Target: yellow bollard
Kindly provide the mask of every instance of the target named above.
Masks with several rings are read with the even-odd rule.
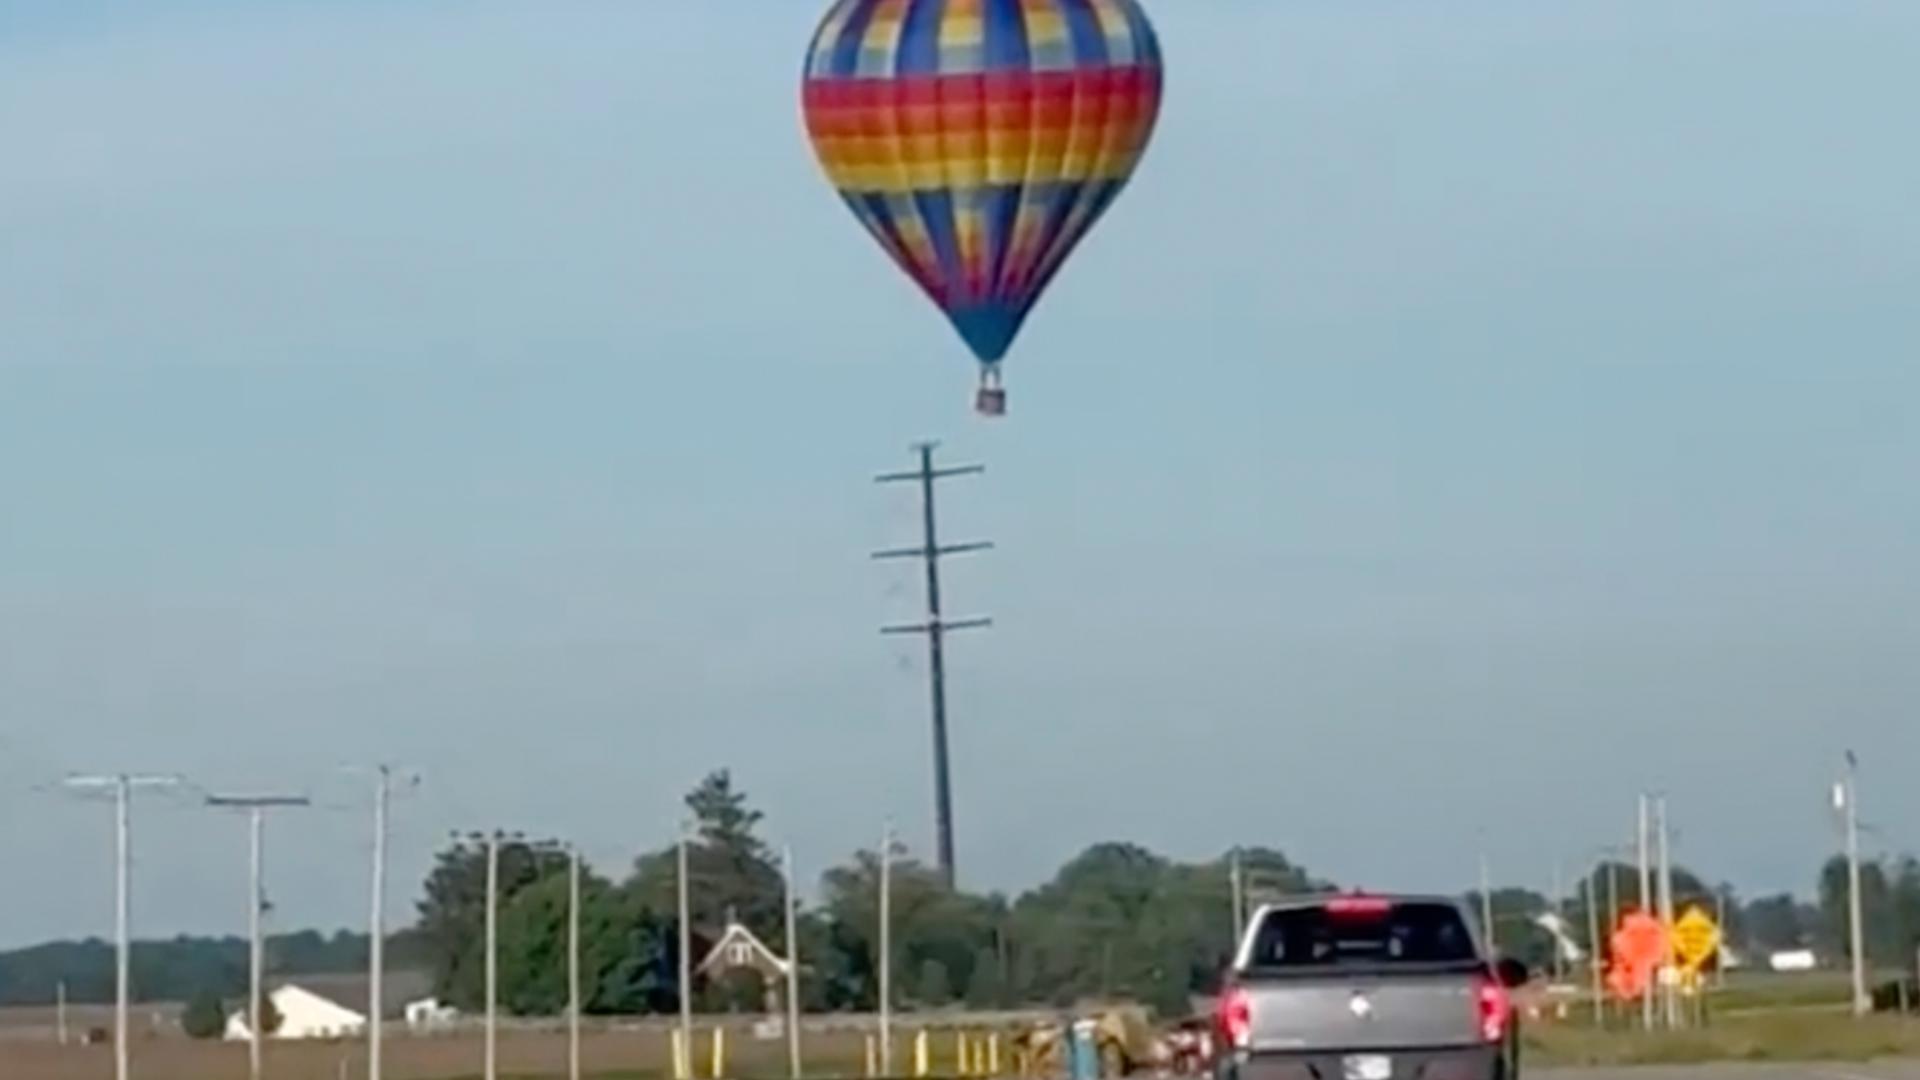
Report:
[[[878,1075],[878,1051],[876,1037],[871,1034],[864,1036],[865,1058],[865,1069],[864,1076],[871,1080]]]
[[[712,1040],[711,1065],[711,1077],[715,1080],[721,1080],[725,1071],[725,1029],[716,1025],[713,1031]]]
[[[674,1080],[690,1080],[687,1049],[682,1030],[676,1027],[671,1033],[671,1064]]]
[[[987,1071],[988,1076],[998,1076],[1000,1071],[999,1037],[997,1032],[988,1034],[987,1049],[988,1054]]]
[[[964,1031],[955,1031],[954,1038],[956,1071],[955,1076],[965,1077],[969,1075],[969,1047],[967,1035]]]
[[[930,1072],[930,1040],[929,1033],[923,1029],[916,1033],[914,1044],[914,1076],[919,1077],[927,1077]]]

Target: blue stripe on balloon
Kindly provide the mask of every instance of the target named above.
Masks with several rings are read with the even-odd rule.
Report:
[[[1029,46],[1020,0],[984,0],[982,11],[985,35],[984,64],[987,71],[1016,70],[1027,70],[1029,66]]]
[[[858,72],[862,46],[868,28],[879,5],[879,0],[861,0],[844,26],[838,39],[826,45],[830,50],[829,73],[832,77],[851,78]]]
[[[1090,0],[1058,0],[1066,19],[1075,57],[1080,66],[1097,66],[1106,64],[1109,59],[1106,34]]]
[[[945,12],[945,0],[923,0],[909,6],[901,33],[896,62],[895,73],[899,75],[935,75],[941,72],[940,28]]]

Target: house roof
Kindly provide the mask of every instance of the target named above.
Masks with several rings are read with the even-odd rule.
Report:
[[[697,967],[695,973],[700,975],[741,967],[750,967],[768,975],[784,975],[787,970],[787,961],[776,954],[743,925],[737,922],[731,922],[719,940]]]
[[[298,987],[352,1011],[367,1015],[370,1003],[370,981],[365,973],[352,974],[306,975],[270,979],[270,990],[289,985]],[[433,989],[431,976],[425,971],[400,970],[386,972],[382,982],[382,1013],[385,1018],[399,1018],[408,1002],[427,996]]]

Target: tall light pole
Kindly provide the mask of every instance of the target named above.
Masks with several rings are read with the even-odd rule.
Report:
[[[693,1046],[690,903],[689,867],[690,863],[687,828],[683,823],[680,832],[677,854],[677,881],[679,961],[678,966],[681,1045],[687,1071],[686,1080],[692,1077]]]
[[[369,930],[368,1080],[383,1080],[384,1002],[384,965],[387,849],[389,836],[389,811],[394,779],[392,767],[383,764],[373,767],[375,786],[374,798]],[[418,783],[418,776],[410,777],[410,783]]]
[[[1602,961],[1605,945],[1601,938],[1601,924],[1597,905],[1594,878],[1599,870],[1596,866],[1595,872],[1585,876],[1584,887],[1585,901],[1588,911],[1589,947],[1589,960],[1593,1015],[1596,1028],[1605,1025]]]
[[[880,1048],[880,1071],[883,1076],[892,1076],[891,999],[892,953],[891,940],[892,866],[893,832],[890,822],[883,829],[879,866],[879,913],[878,1000]]]
[[[569,845],[568,965],[569,1080],[581,1080],[581,987],[580,938],[582,857],[579,848]]]
[[[1486,939],[1486,947],[1491,951],[1498,951],[1497,936],[1494,921],[1490,867],[1488,857],[1482,852],[1479,865],[1480,881],[1480,901],[1483,929]]]
[[[1651,805],[1649,796],[1643,793],[1639,798],[1639,813],[1637,839],[1639,879],[1639,909],[1642,914],[1652,916],[1655,910],[1653,891],[1650,843],[1650,829]],[[1650,1032],[1655,1026],[1655,1002],[1656,986],[1647,986],[1642,996],[1643,1027]]]
[[[307,797],[272,795],[268,796],[207,796],[206,802],[209,807],[246,810],[249,821],[249,1000],[247,1009],[249,1044],[249,1075],[252,1080],[262,1080],[262,1047],[265,1036],[263,1019],[264,979],[264,945],[262,918],[265,903],[263,882],[264,870],[264,826],[266,810],[277,808],[304,807],[310,804]]]
[[[1659,891],[1660,920],[1668,938],[1661,971],[1661,980],[1667,1025],[1670,1029],[1679,1027],[1680,1017],[1677,987],[1671,980],[1673,955],[1672,933],[1675,922],[1669,823],[1666,796],[1660,795],[1656,803],[1658,826]]]
[[[793,854],[790,846],[783,851],[783,869],[785,881],[785,929],[787,941],[786,958],[786,986],[789,1066],[792,1080],[799,1080],[802,1073],[799,993],[799,956],[797,942],[797,903],[795,894]]]
[[[499,866],[501,833],[496,830],[486,834],[486,879],[484,980],[485,984],[484,1080],[497,1080],[498,939]]]
[[[1843,817],[1848,875],[1850,942],[1853,1013],[1857,1016],[1864,1016],[1871,1012],[1872,1002],[1867,989],[1864,934],[1864,920],[1857,797],[1858,758],[1850,749],[1845,756],[1846,767],[1842,781],[1836,785],[1834,796],[1835,806]]]
[[[115,1080],[129,1080],[130,933],[131,819],[132,794],[137,789],[175,787],[181,782],[175,777],[118,775],[70,777],[65,781],[67,787],[77,790],[111,790],[116,808],[116,888],[115,911],[116,957],[115,1037]]]

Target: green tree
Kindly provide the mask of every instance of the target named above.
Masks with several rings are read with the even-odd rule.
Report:
[[[262,1034],[270,1036],[278,1032],[283,1022],[283,1018],[273,1001],[270,993],[263,993],[260,1000],[259,1011],[261,1030]]]
[[[965,1000],[969,1007],[981,1010],[1005,1008],[1008,1004],[1007,999],[1006,973],[1002,969],[1002,960],[993,949],[982,949],[976,953],[966,989]]]
[[[919,965],[913,996],[918,1005],[936,1008],[949,1004],[953,999],[951,983],[945,965],[931,957],[926,957]]]
[[[468,838],[457,841],[438,854],[424,886],[424,896],[419,902],[418,935],[424,960],[433,977],[436,994],[446,1003],[470,1011],[484,1005],[484,935],[487,875],[487,845],[484,839]],[[499,848],[499,906],[503,912],[522,891],[535,884],[564,874],[569,859],[563,852],[518,841],[504,841]]]
[[[198,1040],[216,1039],[223,1035],[226,1023],[226,1011],[220,995],[211,991],[201,991],[194,994],[188,999],[181,1017],[182,1028],[189,1037]]]

